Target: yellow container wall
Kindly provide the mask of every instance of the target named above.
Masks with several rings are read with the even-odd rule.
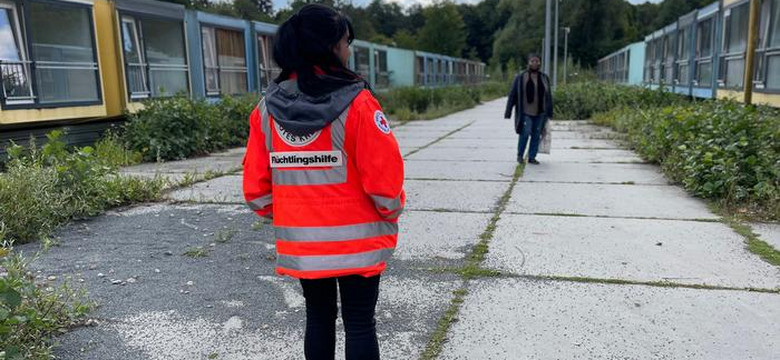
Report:
[[[739,91],[722,89],[718,89],[717,92],[717,98],[720,99],[732,99],[741,102],[744,100],[744,93],[743,91]]]
[[[97,105],[95,106],[65,107],[61,108],[41,109],[6,110],[0,111],[0,125],[5,125],[51,121],[77,119],[100,118],[107,116],[104,105]]]
[[[118,38],[115,23],[115,16],[116,12],[113,3],[107,0],[95,0],[94,9],[97,34],[97,42],[99,51],[100,65],[102,76],[102,84],[104,95],[104,102],[106,106],[107,115],[111,117],[121,115],[123,111],[123,103],[124,95],[122,78],[120,74],[121,68],[117,45]]]

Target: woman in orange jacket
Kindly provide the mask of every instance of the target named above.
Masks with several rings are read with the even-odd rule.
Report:
[[[277,32],[273,56],[282,71],[250,117],[250,133],[244,165],[243,189],[247,203],[258,215],[272,218],[276,233],[277,273],[300,279],[306,301],[307,318],[304,351],[307,359],[333,359],[335,355],[335,322],[337,315],[337,288],[341,295],[341,304],[346,336],[346,359],[380,359],[374,319],[380,277],[396,245],[398,229],[397,221],[406,201],[403,186],[403,160],[387,119],[365,80],[348,68],[349,46],[355,36],[349,19],[327,6],[307,5],[285,22]]]

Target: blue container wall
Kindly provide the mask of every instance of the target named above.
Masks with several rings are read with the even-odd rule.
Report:
[[[414,86],[415,76],[415,55],[414,51],[404,49],[392,48],[388,48],[388,70],[390,73],[390,81],[391,87],[395,87]]]
[[[646,48],[644,42],[637,42],[628,47],[630,52],[629,67],[629,73],[628,84],[633,85],[640,85],[643,83],[645,55]]]
[[[205,81],[203,57],[203,50],[201,36],[200,24],[197,18],[197,11],[191,10],[187,10],[185,16],[185,23],[187,35],[188,46],[192,87],[192,97],[200,99],[205,98]]]
[[[192,67],[193,96],[197,98],[206,98],[203,50],[201,31],[201,26],[214,26],[224,28],[239,30],[243,32],[244,36],[245,49],[247,68],[247,83],[249,92],[256,92],[258,88],[257,77],[257,62],[252,25],[249,21],[241,20],[208,13],[192,10],[188,10],[186,15],[187,23],[188,39],[190,43],[190,55]]]

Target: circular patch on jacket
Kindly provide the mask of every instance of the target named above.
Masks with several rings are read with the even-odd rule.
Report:
[[[295,147],[302,147],[310,144],[316,140],[321,133],[322,129],[311,134],[299,136],[300,135],[295,135],[283,129],[278,123],[274,122],[277,133],[283,141],[288,145]]]
[[[391,129],[390,128],[390,124],[386,117],[382,112],[382,111],[377,110],[374,115],[374,118],[376,125],[379,129],[381,131],[386,134],[389,134]]]

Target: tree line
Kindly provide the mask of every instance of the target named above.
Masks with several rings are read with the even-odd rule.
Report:
[[[483,61],[494,67],[514,69],[525,64],[525,54],[540,53],[543,45],[546,0],[484,0],[476,4],[457,4],[448,0],[443,0],[427,6],[415,5],[405,8],[396,3],[380,0],[373,0],[365,7],[355,6],[350,0],[293,0],[286,9],[273,9],[272,0],[235,0],[228,2],[209,0],[163,0],[202,10],[245,19],[279,24],[306,4],[313,2],[322,3],[339,9],[351,18],[358,38],[373,42]],[[640,41],[648,34],[671,23],[692,10],[706,6],[715,0],[665,0],[657,4],[649,3],[633,5],[624,0],[561,0],[560,5],[560,27],[570,27],[569,50],[571,61],[585,67],[594,67],[598,59],[633,42]],[[559,31],[559,51],[563,51],[563,31]]]

